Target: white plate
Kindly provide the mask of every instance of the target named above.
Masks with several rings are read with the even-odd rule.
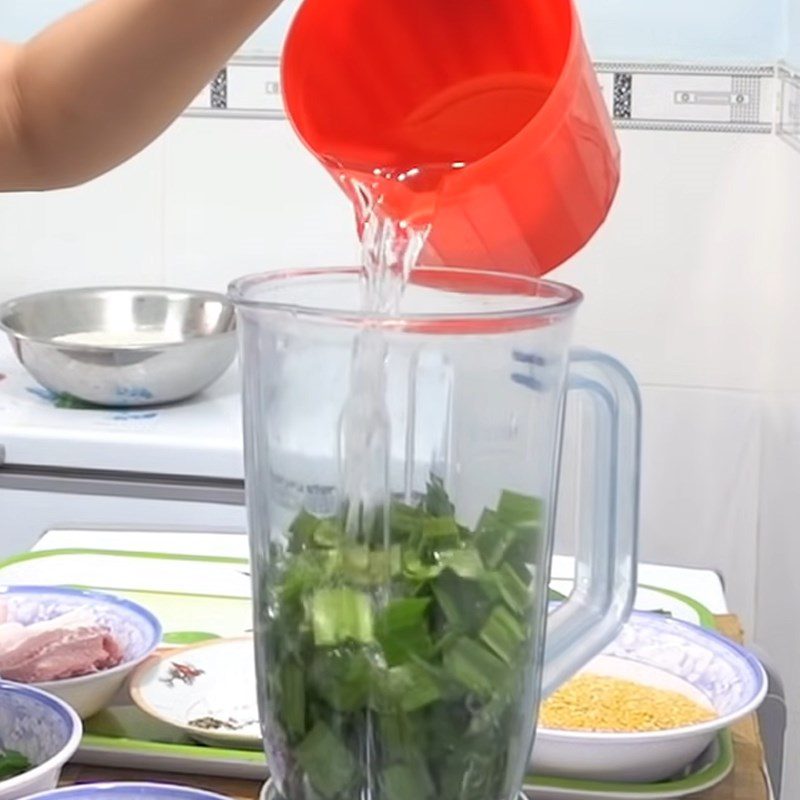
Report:
[[[215,746],[260,749],[262,741],[258,719],[256,680],[252,637],[219,639],[154,658],[142,665],[133,675],[130,690],[132,699],[142,711],[183,731],[197,741]],[[230,723],[231,727],[205,728],[193,723],[210,718]],[[181,668],[189,673],[181,675]]]

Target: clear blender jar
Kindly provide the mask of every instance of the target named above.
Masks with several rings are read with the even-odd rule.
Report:
[[[359,268],[277,273],[240,279],[230,290],[238,310],[244,389],[246,475],[255,611],[255,642],[263,735],[275,791],[286,800],[426,800],[509,800],[519,792],[531,749],[540,699],[584,665],[615,636],[633,604],[636,564],[640,414],[637,387],[625,369],[605,355],[570,348],[571,326],[582,296],[574,289],[521,276],[434,269],[420,269],[403,296],[397,316],[362,312]],[[584,432],[595,460],[582,485],[585,523],[579,537],[574,593],[556,609],[547,601],[565,400],[571,390],[586,395]],[[373,389],[378,402],[360,410],[352,407],[359,348],[380,344],[381,377]],[[364,447],[354,496],[351,442],[362,434]]]

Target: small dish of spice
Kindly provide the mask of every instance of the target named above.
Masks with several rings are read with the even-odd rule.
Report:
[[[146,714],[181,730],[198,742],[229,748],[261,749],[262,743],[258,714],[253,640],[250,636],[232,639],[218,639],[164,654],[160,658],[150,660],[137,670],[131,681],[131,696],[136,705]]]

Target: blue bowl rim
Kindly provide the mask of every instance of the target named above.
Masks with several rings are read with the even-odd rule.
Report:
[[[225,796],[192,787],[174,784],[151,782],[105,782],[81,784],[50,790],[30,796],[29,800],[54,800],[97,796],[102,797],[114,797],[119,792],[128,792],[132,789],[158,793],[165,800],[190,800],[194,797],[198,800],[225,800]]]

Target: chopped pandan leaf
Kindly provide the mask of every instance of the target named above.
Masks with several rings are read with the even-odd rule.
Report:
[[[392,539],[396,541],[408,539],[412,535],[421,531],[423,519],[419,510],[398,501],[394,501],[390,508],[390,532]]]
[[[312,543],[314,532],[322,520],[304,509],[303,508],[290,526],[289,531],[291,535],[288,547],[288,551],[295,554],[300,552]]]
[[[486,593],[478,582],[463,579],[448,569],[443,572],[432,584],[433,594],[451,629],[458,631],[476,632],[482,625],[489,612],[491,604]]]
[[[394,666],[407,662],[413,655],[426,660],[432,654],[433,646],[428,627],[427,612],[430,605],[430,598],[409,598],[391,601],[376,619],[376,637],[382,648],[388,665]]]
[[[516,617],[504,606],[497,606],[491,613],[480,633],[480,639],[487,646],[508,665],[512,665],[519,650],[520,645],[526,640],[525,630]]]
[[[470,740],[462,741],[459,747],[446,756],[441,766],[438,778],[439,791],[438,796],[439,800],[481,800],[505,796],[503,785],[506,771],[507,743],[501,739],[486,737],[481,737],[475,741]]]
[[[300,553],[291,559],[280,584],[280,596],[283,603],[292,603],[309,594],[325,582],[327,574],[330,568],[329,561],[331,555],[327,552],[312,551]]]
[[[366,707],[369,695],[373,665],[369,655],[361,648],[346,648],[348,649],[320,650],[315,655],[309,671],[309,682],[314,691],[332,708],[340,712],[353,712]]]
[[[305,719],[306,705],[304,675],[300,667],[295,662],[288,662],[282,665],[280,673],[281,696],[279,705],[286,730],[292,738],[301,737],[305,732]]]
[[[530,604],[530,590],[520,578],[515,570],[505,563],[494,575],[497,588],[506,604],[520,617],[524,617]]]
[[[356,545],[345,548],[342,552],[342,575],[347,582],[362,586],[373,586],[386,584],[389,580],[400,575],[402,568],[402,552],[399,545],[393,545],[387,550],[369,550],[366,545]]]
[[[398,710],[408,713],[421,709],[441,699],[442,693],[438,683],[423,667],[414,663],[408,663],[389,669],[376,684],[373,700],[373,706],[384,713]]]
[[[429,581],[437,577],[443,570],[443,566],[437,563],[433,564],[424,563],[418,552],[411,550],[407,550],[403,555],[403,573],[410,581],[423,582]]]
[[[426,517],[422,522],[422,534],[424,539],[428,540],[435,546],[439,547],[456,546],[459,538],[459,529],[455,519],[453,516]]]
[[[543,504],[541,499],[505,490],[501,495],[497,510],[497,515],[505,523],[515,525],[525,525],[533,523],[541,523],[543,516]]]
[[[344,537],[344,532],[342,527],[338,521],[331,519],[322,519],[317,525],[312,534],[312,541],[315,546],[325,549],[331,549],[337,547]]]
[[[402,552],[399,545],[392,545],[388,550],[382,549],[370,551],[369,560],[369,573],[372,585],[380,585],[397,576],[402,572]]]
[[[382,796],[387,800],[427,800],[434,796],[435,788],[424,760],[420,758],[413,763],[401,763],[390,766],[384,770],[381,780]]]
[[[506,665],[483,645],[467,637],[460,637],[444,651],[443,664],[445,671],[478,697],[490,697],[496,688],[505,678],[507,671]]]
[[[461,578],[477,580],[486,572],[484,565],[478,552],[475,548],[469,547],[459,550],[447,551],[441,554],[439,560],[441,565],[452,571]]]
[[[358,765],[348,749],[323,721],[319,721],[295,751],[297,759],[315,790],[325,798],[334,798],[352,786],[358,776]]]
[[[544,516],[544,505],[540,499],[511,492],[503,491],[498,507],[498,516],[501,521],[513,527],[516,534],[515,541],[509,548],[507,552],[507,559],[520,566],[535,563],[538,557]]]
[[[514,542],[517,534],[514,527],[502,521],[496,513],[488,509],[483,512],[476,531],[476,543],[483,560],[489,569],[495,569],[503,560],[508,549]]]
[[[552,602],[563,602],[568,599],[565,595],[549,587],[548,592],[548,600]]]
[[[345,578],[350,580],[358,581],[369,573],[370,551],[366,545],[354,545],[343,548],[342,555],[342,567]]]
[[[315,644],[319,647],[334,646],[345,642],[369,643],[374,640],[372,607],[370,599],[366,594],[349,588],[337,588],[335,589],[321,589],[314,592],[312,600],[312,619]]]
[[[416,759],[421,757],[420,752],[425,750],[427,730],[426,717],[428,709],[420,712],[407,713],[400,711],[395,708],[389,712],[377,714],[378,745],[381,755],[382,763],[386,764],[405,761],[413,763]]]
[[[427,490],[423,504],[424,510],[429,514],[435,517],[440,517],[452,516],[455,510],[445,490],[443,480],[439,477],[432,474],[427,485]]]

